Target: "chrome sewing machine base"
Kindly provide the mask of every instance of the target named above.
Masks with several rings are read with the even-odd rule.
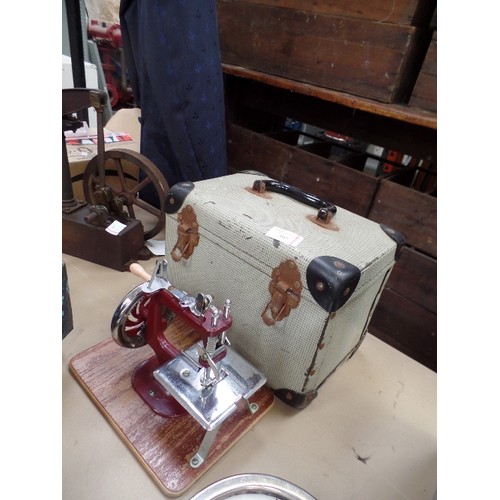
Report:
[[[222,423],[237,410],[239,401],[244,403],[250,413],[258,412],[258,404],[249,404],[249,399],[265,384],[266,378],[234,350],[227,346],[226,356],[219,364],[220,380],[213,379],[212,384],[207,386],[206,378],[207,374],[206,369],[197,362],[198,344],[185,351],[179,356],[155,370],[154,377],[198,422],[207,431],[198,451],[190,460],[190,465],[195,468],[199,467],[204,461],[212,443],[216,436]]]
[[[154,372],[154,376],[171,395],[207,430],[212,430],[219,426],[226,418],[236,410],[238,402],[241,401],[250,408],[248,401],[255,392],[265,384],[265,377],[234,350],[228,347],[226,356],[220,364],[221,379],[208,387],[204,387],[205,369],[196,361],[197,347],[196,345],[181,354],[182,355],[163,365]]]
[[[176,288],[168,281],[166,259],[157,262],[153,276],[147,275],[143,269],[134,271],[148,281],[135,288],[122,300],[113,316],[111,327],[112,337],[119,346],[136,349],[147,344],[156,352],[154,356],[140,363],[134,370],[132,376],[132,387],[155,413],[166,418],[183,416],[187,413],[206,431],[197,449],[189,460],[189,466],[194,469],[198,468],[204,463],[222,425],[231,416],[242,410],[251,415],[259,413],[259,405],[249,401],[266,383],[266,377],[231,347],[226,333],[232,325],[231,302],[228,298],[221,310],[212,304],[212,296],[200,294],[195,298]],[[200,340],[189,347],[180,349],[171,342],[165,332],[172,326],[183,332],[195,332]]]

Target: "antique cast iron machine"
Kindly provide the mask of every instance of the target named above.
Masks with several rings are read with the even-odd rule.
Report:
[[[62,139],[62,252],[120,271],[127,270],[131,262],[140,258],[149,258],[148,252],[144,252],[144,241],[151,238],[164,228],[164,201],[168,186],[166,179],[156,166],[142,154],[122,148],[117,148],[105,151],[103,116],[107,95],[104,91],[93,89],[62,89],[63,130]],[[74,196],[66,142],[64,132],[68,130],[76,131],[83,123],[73,115],[92,106],[97,113],[97,154],[88,162],[83,176],[85,201],[76,200]],[[151,188],[158,200],[158,206],[154,206],[140,198],[145,188]],[[138,218],[139,213],[148,219],[147,224]],[[137,179],[128,170],[137,171]]]
[[[142,224],[137,220],[127,217],[122,200],[115,196],[110,188],[106,186],[104,166],[104,145],[102,115],[107,97],[104,91],[88,89],[63,89],[62,100],[63,105],[62,166],[63,181],[62,188],[62,252],[122,271],[130,261],[137,258],[144,245],[144,236]],[[98,151],[100,184],[96,192],[96,203],[89,205],[74,198],[64,130],[75,130],[83,124],[72,115],[91,106],[96,109],[98,121]],[[115,220],[121,226],[118,234],[109,233],[108,228]]]
[[[111,324],[112,337],[121,347],[138,348],[148,344],[156,355],[137,365],[132,375],[132,385],[135,390],[154,412],[167,418],[174,417],[189,413],[206,431],[197,451],[190,459],[189,463],[192,468],[198,468],[204,461],[223,422],[236,411],[241,402],[252,415],[259,411],[258,405],[249,401],[252,396],[266,384],[266,378],[257,369],[231,348],[227,333],[232,324],[231,302],[228,298],[221,309],[215,306],[211,296],[200,292],[195,298],[176,288],[169,282],[167,274],[167,260],[157,260],[154,273],[150,277],[139,265],[131,266],[131,271],[148,280],[129,292],[121,302],[114,313]],[[198,340],[187,349],[178,349],[165,334],[166,329],[179,322],[190,331],[195,332]]]

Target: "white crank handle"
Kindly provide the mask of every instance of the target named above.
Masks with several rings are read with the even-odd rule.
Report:
[[[149,282],[151,280],[151,276],[140,264],[133,262],[129,267],[130,272],[135,275],[141,278],[145,281]]]

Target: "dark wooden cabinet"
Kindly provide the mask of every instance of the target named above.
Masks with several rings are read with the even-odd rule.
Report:
[[[388,282],[369,326],[370,332],[433,370],[437,370],[437,318],[436,295],[437,252],[437,117],[432,103],[435,98],[435,75],[424,62],[437,39],[433,35],[437,29],[429,27],[432,1],[408,1],[392,23],[386,23],[386,29],[409,29],[419,33],[420,46],[411,49],[420,54],[407,69],[410,85],[405,91],[379,96],[363,91],[362,70],[355,58],[350,62],[361,72],[357,77],[341,74],[335,64],[327,71],[322,61],[328,56],[313,44],[287,50],[283,37],[292,37],[307,16],[322,16],[322,36],[335,57],[344,57],[328,35],[342,42],[341,34],[327,30],[328,20],[338,27],[338,17],[346,16],[343,24],[355,22],[371,23],[376,21],[331,11],[340,8],[338,2],[317,1],[309,9],[299,0],[284,2],[277,0],[234,1],[220,0],[218,4],[227,110],[229,167],[231,172],[248,169],[255,170],[291,184],[363,216],[392,227],[405,235],[406,247]],[[323,67],[321,79],[309,70],[307,79],[290,72],[292,66],[305,68],[309,65]],[[248,30],[256,29],[250,40],[237,40],[235,26],[246,22]],[[320,36],[317,26],[309,33],[305,31],[292,43],[303,44],[306,36]],[[416,83],[426,78],[425,98],[420,98]],[[366,46],[373,44],[360,33],[356,43]],[[258,33],[269,33],[270,26],[277,34],[260,40]],[[366,168],[370,161],[380,162],[377,172]],[[383,10],[389,4],[384,0],[370,4]],[[350,88],[337,84],[340,80],[352,83]],[[377,157],[371,145],[384,152]],[[252,13],[259,13],[257,26]],[[265,13],[272,15],[267,26]],[[280,72],[273,65],[281,66]]]

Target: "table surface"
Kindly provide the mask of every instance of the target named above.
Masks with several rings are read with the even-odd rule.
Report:
[[[373,336],[368,334],[353,358],[339,368],[320,388],[318,397],[304,410],[295,410],[277,399],[271,410],[179,499],[189,499],[211,483],[235,474],[250,473],[270,474],[294,483],[319,500],[342,499],[434,499],[437,487],[437,425],[436,421],[437,383],[436,373],[399,352]],[[124,296],[141,281],[129,272],[119,272],[64,254],[61,260],[66,264],[74,328],[62,342],[62,496],[65,500],[142,499],[154,500],[166,497],[110,424],[103,416],[70,372],[69,363],[74,356],[110,337],[110,323],[113,312]],[[155,263],[154,259],[140,263],[151,273]]]

